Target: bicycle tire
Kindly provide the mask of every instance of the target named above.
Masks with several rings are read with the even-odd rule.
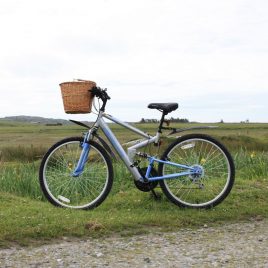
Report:
[[[111,160],[106,151],[97,143],[93,141],[89,141],[90,149],[87,162],[86,162],[83,173],[77,177],[72,176],[72,172],[78,161],[82,149],[81,145],[83,141],[83,137],[71,137],[62,140],[53,145],[46,153],[42,160],[39,171],[39,180],[42,191],[49,202],[56,206],[77,209],[92,209],[100,205],[108,195],[112,187],[113,181],[113,169]]]
[[[200,134],[189,134],[179,138],[167,148],[163,154],[161,159],[193,167],[194,166],[198,166],[202,172],[199,176],[190,175],[169,179],[161,180],[160,185],[167,198],[175,204],[181,207],[198,208],[211,208],[221,203],[228,195],[233,187],[235,175],[235,168],[233,160],[227,149],[218,141],[208,135]],[[161,162],[159,165],[158,171],[161,176],[173,173],[177,173],[181,171],[185,171],[185,169],[178,170],[178,167],[170,166]]]

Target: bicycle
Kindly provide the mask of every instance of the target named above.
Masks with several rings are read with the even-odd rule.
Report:
[[[221,203],[229,194],[233,186],[235,175],[235,167],[231,156],[227,149],[217,140],[205,134],[188,134],[178,137],[169,145],[160,158],[137,150],[149,144],[161,145],[162,130],[171,130],[170,135],[188,130],[210,128],[209,126],[203,127],[194,127],[179,129],[164,126],[165,116],[178,108],[178,103],[150,103],[147,108],[159,110],[162,114],[156,135],[152,136],[139,129],[104,112],[107,102],[110,98],[105,90],[95,86],[91,91],[92,97],[99,100],[99,107],[96,121],[91,128],[78,121],[70,120],[81,126],[87,127],[88,131],[81,137],[72,137],[63,139],[52,146],[44,156],[40,166],[39,177],[41,188],[46,198],[55,206],[78,209],[92,209],[100,205],[108,195],[112,187],[114,174],[111,158],[112,152],[107,143],[97,134],[100,128],[131,174],[138,189],[142,191],[152,191],[159,184],[163,192],[169,200],[180,207],[199,208],[211,208]],[[109,127],[104,118],[122,126],[143,137],[125,151]],[[144,169],[139,166],[140,162],[135,160],[136,156],[145,159],[148,164]]]

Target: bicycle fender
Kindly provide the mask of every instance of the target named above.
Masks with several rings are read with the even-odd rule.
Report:
[[[71,120],[71,118],[69,121],[78,125],[84,127],[88,129],[92,128],[91,127],[81,122],[75,120]]]
[[[197,126],[193,127],[186,128],[176,129],[172,129],[172,133],[171,131],[167,136],[177,133],[179,133],[190,130],[205,129],[209,129],[218,128],[218,126]]]
[[[116,159],[116,156],[110,148],[108,144],[106,143],[104,139],[103,139],[98,135],[94,134],[94,135],[99,141],[104,148],[110,155],[113,159]],[[91,127],[81,122],[74,120],[70,120],[72,119],[68,120],[80,126],[84,127],[88,129],[91,129]]]

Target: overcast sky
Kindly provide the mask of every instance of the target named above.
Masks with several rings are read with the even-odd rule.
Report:
[[[227,122],[238,122],[248,119],[252,122],[268,122],[268,0],[262,0],[146,0],[137,0],[133,1],[123,0],[48,0],[44,1],[28,0],[0,0],[0,25],[1,29],[0,50],[0,117],[15,115],[35,115],[55,118],[94,119],[94,115],[68,115],[64,113],[60,92],[59,83],[77,78],[92,80],[102,87],[107,87],[111,98],[106,111],[125,121],[137,121],[143,118],[157,118],[160,112],[149,110],[146,106],[151,102],[179,102],[179,110],[169,115],[174,117],[187,118],[192,121],[217,122],[222,119]]]

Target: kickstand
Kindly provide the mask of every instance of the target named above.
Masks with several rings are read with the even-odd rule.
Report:
[[[155,200],[160,200],[161,198],[161,196],[156,194],[156,191],[155,193],[154,189],[151,190],[152,196],[153,196]]]

